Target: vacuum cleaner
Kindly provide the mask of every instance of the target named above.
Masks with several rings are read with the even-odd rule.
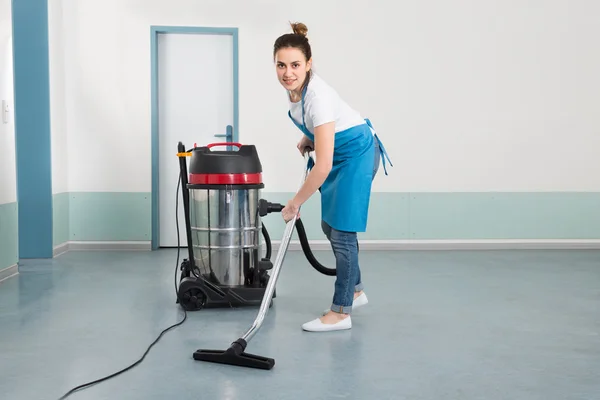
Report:
[[[236,143],[215,143],[186,151],[183,143],[179,142],[177,155],[180,162],[180,177],[178,185],[182,190],[189,258],[179,265],[179,245],[175,276],[175,285],[177,301],[186,312],[183,320],[165,329],[149,347],[141,358],[133,364],[113,374],[75,387],[59,399],[65,399],[77,391],[114,377],[129,370],[142,362],[150,350],[166,332],[182,324],[187,319],[187,311],[195,311],[211,307],[230,307],[260,305],[257,317],[249,329],[226,350],[196,350],[192,356],[196,360],[263,369],[271,369],[274,365],[274,359],[245,353],[247,344],[260,328],[275,296],[275,286],[295,227],[298,233],[303,251],[311,265],[318,271],[329,276],[336,276],[336,270],[322,266],[311,252],[302,222],[299,218],[292,219],[286,225],[282,241],[273,266],[271,259],[271,243],[268,232],[261,218],[272,212],[280,212],[285,206],[261,198],[260,193],[264,186],[262,179],[262,167],[255,146]],[[302,185],[314,163],[314,158],[309,151],[305,151],[306,168],[303,172]],[[211,150],[217,146],[227,146],[227,151]],[[177,267],[181,270],[179,284],[177,280]],[[186,160],[191,157],[189,174]],[[266,254],[262,257],[263,245],[266,246]],[[179,225],[177,217],[178,237],[179,243]]]
[[[327,268],[318,262],[310,249],[302,221],[297,215],[286,224],[274,265],[271,260],[272,246],[267,229],[261,218],[273,212],[279,212],[285,207],[281,204],[269,202],[260,196],[264,185],[262,178],[262,166],[255,146],[229,142],[215,143],[186,150],[183,142],[178,143],[178,153],[186,230],[188,257],[181,262],[178,303],[187,311],[197,311],[204,308],[225,307],[260,306],[257,317],[251,327],[226,350],[214,350],[200,349],[193,353],[193,358],[197,360],[270,370],[274,365],[274,359],[245,353],[248,342],[260,328],[276,294],[275,286],[295,227],[304,253],[311,265],[319,272],[329,276],[336,276],[336,268]],[[303,172],[300,187],[314,164],[314,154],[306,149],[305,154],[306,167]],[[226,146],[228,150],[216,150],[212,148]],[[187,158],[190,158],[188,174]]]

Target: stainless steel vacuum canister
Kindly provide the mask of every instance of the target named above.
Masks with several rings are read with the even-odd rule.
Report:
[[[192,152],[190,163],[188,188],[190,193],[190,223],[195,264],[206,278],[219,285],[236,286],[244,285],[250,277],[250,271],[258,269],[261,258],[261,221],[259,213],[259,203],[261,190],[264,186],[262,179],[262,167],[255,146],[235,143],[216,143],[203,147],[195,147]],[[237,147],[237,150],[212,150],[214,146],[224,146]]]

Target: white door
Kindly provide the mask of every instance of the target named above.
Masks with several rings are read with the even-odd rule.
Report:
[[[189,151],[195,143],[199,146],[211,143],[230,141],[234,118],[233,47],[233,36],[227,35],[197,33],[165,33],[158,35],[158,82],[159,190],[159,247],[177,247],[177,234],[175,214],[176,200],[179,204],[179,229],[181,246],[187,246],[187,241],[181,187],[177,198],[176,193],[180,169],[177,155],[177,145],[181,141]]]

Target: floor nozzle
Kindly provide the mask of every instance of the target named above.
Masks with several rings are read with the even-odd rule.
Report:
[[[241,338],[231,344],[231,346],[226,350],[214,350],[200,349],[194,352],[193,356],[194,360],[225,364],[244,367],[262,369],[268,370],[272,369],[275,363],[275,359],[252,354],[244,353],[247,344],[245,340]]]

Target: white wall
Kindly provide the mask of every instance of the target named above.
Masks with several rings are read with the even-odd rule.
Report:
[[[363,0],[318,2],[310,0],[300,2],[258,1],[201,2],[193,0],[119,0],[87,1],[63,0],[63,30],[60,37],[64,46],[64,74],[55,71],[61,63],[53,62],[52,88],[64,87],[64,96],[53,91],[53,102],[63,98],[66,109],[61,122],[53,121],[53,133],[67,127],[68,187],[70,191],[151,191],[150,135],[150,25],[232,26],[240,29],[240,125],[242,142],[256,144],[262,157],[268,191],[296,191],[301,167],[295,144],[300,134],[288,119],[285,93],[276,81],[271,48],[277,36],[289,31],[288,21],[300,20],[308,25],[316,71],[337,88],[345,99],[373,121],[395,164],[390,176],[376,180],[375,191],[596,191],[600,186],[600,125],[598,110],[600,87],[600,54],[596,51],[599,32],[600,3],[591,1],[549,0],[530,2],[491,0],[377,2],[368,8]],[[53,43],[53,56],[59,51],[57,43]]]
[[[68,163],[69,157],[68,150],[66,93],[65,89],[67,68],[65,61],[65,52],[63,31],[65,26],[62,14],[62,1],[48,1],[48,11],[49,29],[48,33],[49,41],[49,57],[50,89],[52,164],[52,182],[53,194],[68,192]]]
[[[14,103],[13,69],[12,40],[11,0],[0,0],[0,105],[3,99],[9,102],[9,113],[8,124],[5,124],[2,119],[2,115],[0,112],[0,204],[12,203],[16,201],[16,179],[15,146]]]

